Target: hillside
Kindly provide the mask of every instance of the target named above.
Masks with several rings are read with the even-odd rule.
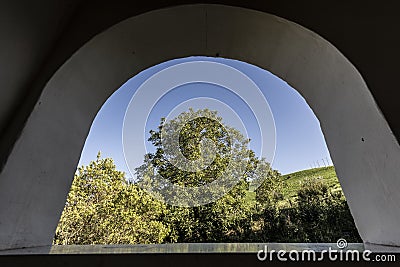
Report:
[[[280,176],[284,183],[284,191],[282,192],[285,200],[295,197],[298,190],[300,189],[302,181],[307,178],[316,178],[321,177],[326,183],[332,191],[341,190],[341,187],[337,178],[335,170],[333,166],[328,166],[330,167],[325,167],[309,169],[296,172]],[[247,197],[248,201],[255,201],[255,192],[250,192],[249,190]]]
[[[321,177],[331,189],[335,191],[338,190],[342,190],[337,177],[335,170],[333,166],[328,166],[330,167],[325,167],[309,169],[289,174],[283,175],[281,176],[283,181],[285,182],[284,190],[283,195],[284,193],[285,198],[291,198],[295,196],[297,191],[301,186],[301,181],[307,178],[316,178]]]

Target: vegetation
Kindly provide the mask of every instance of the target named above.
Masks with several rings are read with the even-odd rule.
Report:
[[[247,148],[248,142],[239,131],[224,125],[216,113],[208,110],[188,111],[167,123],[162,119],[158,129],[150,132],[149,140],[156,147],[156,152],[145,155],[144,164],[136,170],[137,180],[129,182],[125,179],[124,173],[117,170],[111,158],[102,159],[100,155],[88,165],[78,168],[67,201],[54,237],[54,244],[118,244],[192,242],[335,242],[340,238],[346,238],[348,242],[361,242],[336,176],[333,167],[314,169],[281,176],[278,171],[271,169],[269,163],[262,159],[257,159],[253,151]],[[170,197],[167,187],[163,184],[157,184],[163,191],[163,196],[155,198],[142,189],[144,185],[155,186],[150,178],[156,171],[172,183],[187,186],[199,186],[215,180],[220,174],[229,175],[240,173],[237,184],[222,197],[209,204],[192,207],[180,207],[164,204],[161,198]],[[186,159],[198,160],[201,153],[206,153],[211,146],[201,147],[201,141],[205,138],[214,142],[217,155],[212,163],[206,168],[196,172],[185,171],[170,163],[172,156],[169,149],[161,142],[161,134],[165,139],[174,134],[170,127],[185,121],[179,133],[179,148]],[[250,181],[262,183],[254,192],[249,189]],[[231,165],[227,168],[229,161],[234,161]]]
[[[302,187],[305,178],[319,178],[323,179],[323,182],[327,185],[330,190],[335,191],[341,191],[341,188],[337,178],[335,170],[333,166],[329,166],[327,167],[316,168],[300,171],[286,175],[282,175],[281,179],[283,180],[286,185],[283,189],[282,193],[286,199],[295,198],[298,190]]]
[[[99,153],[96,161],[92,161],[88,166],[79,168],[75,177],[62,215],[54,239],[54,244],[105,244],[128,243],[159,243],[164,242],[167,235],[170,231],[169,227],[163,221],[165,206],[162,202],[155,201],[143,190],[126,180],[123,172],[117,171],[112,159],[101,159]]]

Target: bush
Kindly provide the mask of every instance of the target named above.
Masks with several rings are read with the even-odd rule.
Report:
[[[341,191],[331,191],[322,179],[306,179],[297,193],[297,198],[285,205],[278,208],[267,207],[262,210],[260,218],[264,226],[257,236],[261,242],[328,242],[335,242],[340,238],[345,238],[349,242],[362,242],[358,233],[344,197]]]
[[[109,158],[101,159],[99,154],[96,161],[92,161],[88,166],[79,168],[74,178],[68,198],[54,237],[54,244],[115,244],[138,243],[163,243],[170,230],[168,226],[164,224],[162,219],[166,208],[164,204],[151,198],[148,194],[134,184],[127,182],[123,173],[116,170],[113,160]]]

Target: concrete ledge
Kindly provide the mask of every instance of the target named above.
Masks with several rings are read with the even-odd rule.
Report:
[[[368,242],[364,244],[364,248],[367,250],[369,250],[375,252],[392,253],[400,253],[400,247],[398,246],[390,246],[378,244],[375,244],[369,243]]]
[[[0,251],[0,255],[16,255],[39,254],[131,254],[164,253],[256,253],[267,246],[269,251],[273,250],[277,251],[282,250],[289,251],[294,250],[298,251],[309,250],[313,250],[319,252],[330,248],[334,250],[338,249],[336,243],[180,243],[176,244],[154,244],[146,245],[142,244],[132,245],[58,245],[16,249],[4,250]],[[349,243],[345,250],[353,250],[364,251],[364,244],[360,243]]]

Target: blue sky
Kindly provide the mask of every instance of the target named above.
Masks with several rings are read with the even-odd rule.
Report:
[[[171,60],[152,67],[131,78],[109,98],[99,111],[92,125],[80,159],[79,165],[85,165],[96,158],[97,152],[101,151],[103,157],[113,157],[118,169],[127,172],[127,177],[131,177],[124,159],[122,144],[122,128],[125,112],[132,97],[140,85],[156,73],[166,68],[180,63],[200,60],[218,62],[228,65],[247,75],[261,90],[268,102],[274,118],[276,130],[276,150],[272,166],[283,174],[310,168],[318,162],[322,167],[323,161],[331,161],[327,147],[317,119],[312,111],[300,94],[285,82],[269,72],[255,66],[239,61],[220,58],[196,57]],[[204,83],[192,83],[175,88],[162,97],[155,105],[145,125],[141,126],[145,128],[147,137],[149,129],[156,129],[161,117],[166,117],[171,110],[182,102],[195,98],[202,97],[213,98],[225,103],[237,113],[243,121],[248,134],[252,140],[250,146],[258,156],[262,139],[257,123],[250,107],[245,104],[239,97],[221,86]],[[137,165],[141,164],[142,155],[137,155]],[[150,143],[145,143],[149,151],[153,149]],[[229,124],[229,118],[225,123]]]

